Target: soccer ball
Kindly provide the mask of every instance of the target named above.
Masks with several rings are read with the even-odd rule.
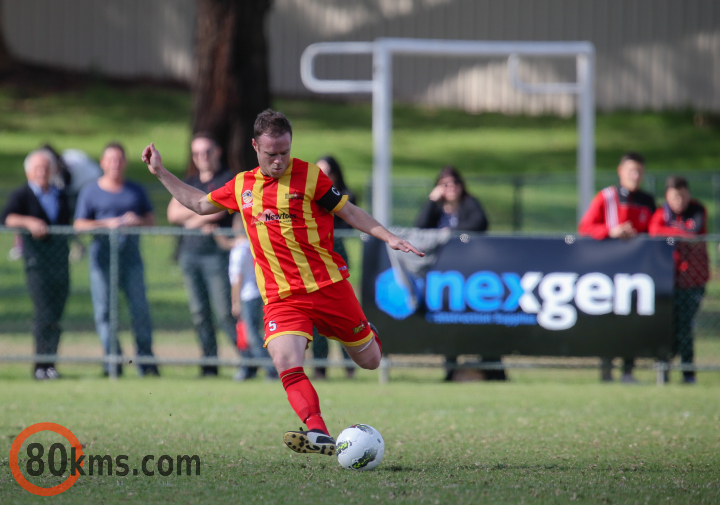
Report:
[[[336,449],[338,461],[343,468],[357,470],[371,470],[378,466],[383,459],[385,447],[384,441],[381,435],[377,430],[370,426],[365,424],[355,424],[342,431],[336,441]]]

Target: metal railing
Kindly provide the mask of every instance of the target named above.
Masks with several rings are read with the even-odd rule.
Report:
[[[0,270],[4,279],[0,285],[0,336],[14,336],[11,343],[0,341],[0,363],[55,361],[60,363],[207,366],[271,366],[271,360],[234,357],[193,357],[198,347],[191,343],[195,331],[189,316],[181,270],[174,258],[177,237],[183,236],[200,236],[202,232],[172,227],[101,229],[78,234],[72,227],[51,226],[50,235],[69,238],[72,250],[79,243],[87,251],[89,237],[106,237],[109,245],[110,287],[110,326],[111,352],[106,355],[97,354],[97,339],[89,336],[95,334],[94,317],[90,290],[88,253],[71,255],[71,288],[62,321],[65,331],[63,335],[85,336],[69,350],[53,355],[27,353],[34,313],[26,283],[31,279],[24,274],[25,262],[8,254],[14,244],[13,237],[20,231],[0,227]],[[139,236],[150,308],[156,332],[185,334],[183,348],[178,352],[169,344],[154,356],[122,356],[118,351],[119,336],[131,328],[120,295],[121,252],[123,240],[130,236]],[[720,334],[720,271],[711,265],[717,265],[719,234],[712,234],[698,240],[707,241],[711,267],[704,300],[695,319],[696,338],[716,340]],[[487,370],[502,368],[511,369],[598,369],[599,360],[591,358],[559,358],[553,359],[510,356],[501,364],[483,363],[472,357],[454,367]],[[719,371],[720,355],[706,357],[699,355],[694,365],[640,360],[637,367],[656,370],[659,382],[666,370]],[[439,358],[392,355],[383,359],[380,369],[380,381],[386,381],[392,368],[445,366]],[[357,285],[360,277],[363,235],[354,231],[339,230],[335,234],[346,239],[351,262],[351,281]],[[348,367],[354,365],[349,359],[306,360],[306,366]],[[566,238],[575,234],[537,234],[544,237],[553,236]],[[109,366],[111,378],[117,376],[116,366]],[[217,232],[223,235],[231,235],[231,230]]]

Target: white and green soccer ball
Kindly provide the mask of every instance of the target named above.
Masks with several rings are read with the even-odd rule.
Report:
[[[336,450],[338,461],[343,468],[354,470],[371,470],[378,466],[383,459],[385,447],[384,441],[381,435],[377,430],[370,426],[365,424],[355,424],[342,431],[336,440]]]

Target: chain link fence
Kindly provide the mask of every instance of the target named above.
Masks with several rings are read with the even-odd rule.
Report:
[[[0,229],[0,362],[67,362],[105,364],[111,377],[120,371],[113,364],[135,365],[142,369],[155,364],[210,366],[271,365],[268,360],[243,358],[237,353],[233,335],[229,335],[217,325],[218,357],[202,358],[176,253],[178,238],[183,235],[196,235],[200,232],[172,227],[102,230],[78,234],[70,227],[51,227],[49,239],[35,244],[26,239],[23,251],[18,251],[18,232],[7,228]],[[679,332],[676,359],[671,363],[657,363],[652,360],[638,360],[637,367],[655,369],[659,376],[665,369],[684,370],[720,370],[720,270],[716,268],[720,235],[708,235],[704,240],[678,242],[675,307],[675,325]],[[599,360],[591,358],[532,357],[506,356],[502,364],[482,363],[478,356],[465,356],[458,361],[458,368],[598,368]],[[389,368],[416,367],[441,367],[444,363],[441,356],[391,356],[383,362],[380,378],[387,378]],[[351,281],[357,288],[361,277],[362,243],[360,233],[341,230],[350,258]],[[307,365],[344,366],[353,364],[338,357],[330,360],[308,360]],[[129,257],[122,252],[135,240],[139,241],[140,257]],[[141,260],[143,267],[139,270],[131,265]],[[691,353],[694,332],[695,354]],[[101,246],[91,246],[94,238]],[[97,295],[100,288],[108,296]],[[103,266],[94,269],[93,262]]]
[[[574,232],[577,224],[577,205],[576,176],[571,173],[552,174],[504,175],[486,176],[469,176],[465,178],[468,192],[480,200],[489,219],[491,231],[538,232]],[[681,175],[687,179],[693,196],[706,206],[709,221],[708,232],[720,233],[720,173],[710,172],[653,172],[645,175],[643,189],[654,195],[659,204],[664,199],[666,178],[671,175]],[[392,198],[393,206],[393,224],[397,226],[411,226],[433,187],[434,180],[429,178],[394,178]],[[598,171],[596,175],[596,189],[617,184],[617,172]],[[371,195],[370,185],[364,195]],[[366,198],[369,209],[371,198]]]

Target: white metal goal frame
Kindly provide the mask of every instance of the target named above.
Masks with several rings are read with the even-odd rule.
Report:
[[[301,75],[303,83],[309,90],[319,93],[372,93],[373,185],[372,211],[375,218],[386,227],[392,224],[391,202],[392,134],[392,64],[394,55],[441,56],[463,56],[508,57],[508,78],[515,88],[529,94],[572,94],[577,96],[577,123],[578,139],[577,162],[577,183],[578,193],[577,216],[578,221],[587,208],[594,194],[595,148],[595,104],[594,91],[595,49],[592,43],[585,41],[572,42],[482,41],[396,38],[379,38],[372,42],[324,42],[308,45],[301,57]],[[576,82],[527,83],[521,80],[518,73],[519,61],[523,57],[576,57]],[[320,55],[343,55],[371,54],[373,63],[372,80],[354,80],[320,79],[315,76],[314,69],[315,58]]]

